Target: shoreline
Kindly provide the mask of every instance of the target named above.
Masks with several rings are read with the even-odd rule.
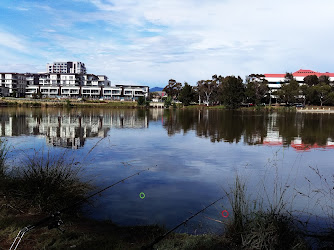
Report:
[[[90,100],[80,101],[76,99],[63,99],[59,100],[55,99],[42,99],[20,98],[0,98],[0,107],[15,107],[38,108],[56,107],[57,108],[120,108],[141,109],[145,108],[154,109],[167,109],[161,105],[157,106],[151,105],[148,107],[144,106],[140,106],[134,101],[97,100]],[[309,106],[302,108],[279,106],[272,105],[272,106],[266,105],[268,106],[263,106],[241,107],[234,109],[241,111],[282,111],[304,113],[327,113],[329,114],[334,113],[334,106],[328,106],[324,107],[316,106]],[[206,109],[229,110],[223,105],[212,106],[200,105],[193,105],[185,106],[178,104],[178,106],[166,108],[169,109]]]
[[[305,113],[334,113],[334,107],[330,107],[326,108],[322,107],[323,108],[315,107],[317,108],[310,107],[312,108],[307,107],[305,108],[296,108],[296,112]]]

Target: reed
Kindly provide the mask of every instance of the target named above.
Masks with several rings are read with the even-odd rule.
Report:
[[[88,191],[92,189],[92,186],[87,182],[82,181],[82,167],[72,160],[69,160],[67,154],[63,153],[60,155],[53,155],[48,151],[45,155],[43,151],[36,151],[34,155],[30,156],[26,155],[25,159],[21,162],[20,167],[15,167],[9,172],[5,176],[6,181],[2,189],[2,191],[8,199],[16,201],[16,204],[24,204],[25,207],[31,207],[37,210],[36,212],[50,212],[58,210],[84,198]]]
[[[233,213],[232,219],[226,224],[224,236],[229,239],[231,245],[241,249],[307,249],[308,247],[302,235],[302,231],[296,226],[296,220],[287,208],[287,205],[290,201],[285,200],[285,195],[289,186],[279,180],[277,175],[272,182],[274,186],[271,194],[269,194],[265,186],[262,187],[263,192],[257,194],[256,197],[250,195],[247,191],[247,186],[245,181],[237,174],[233,185],[228,192],[225,191],[232,209]]]

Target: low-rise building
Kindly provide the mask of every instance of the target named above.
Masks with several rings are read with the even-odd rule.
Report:
[[[0,95],[1,97],[5,97],[9,96],[9,88],[4,86],[0,86]]]
[[[116,87],[122,88],[122,96],[124,99],[125,100],[130,101],[136,100],[140,97],[143,97],[148,98],[149,92],[149,87],[147,86],[128,85],[124,85],[116,84]]]
[[[26,77],[24,74],[16,73],[0,73],[0,86],[8,88],[9,94],[10,95],[14,97],[21,97],[25,95],[25,89],[27,84],[26,81]]]
[[[310,70],[301,69],[293,73],[292,74],[292,75],[296,81],[298,81],[300,85],[304,84],[304,78],[307,76],[311,75],[315,75],[318,77],[324,75],[328,76],[330,81],[334,81],[334,73],[325,72],[325,73],[316,72],[311,70]],[[286,77],[285,79],[286,74],[285,73],[281,74],[264,74],[263,80],[264,79],[268,81],[268,86],[271,88],[280,88],[282,83],[285,83],[286,81]]]
[[[120,100],[122,96],[122,88],[120,87],[104,87],[102,91],[103,91],[103,98],[109,100]]]

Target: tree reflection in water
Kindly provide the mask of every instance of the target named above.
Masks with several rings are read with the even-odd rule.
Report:
[[[194,110],[188,109],[184,110],[165,110],[163,116],[163,126],[167,131],[168,135],[172,135],[183,132],[185,134],[190,130],[195,130],[198,137],[210,138],[211,142],[219,142],[223,141],[231,143],[238,143],[241,141],[249,145],[261,144],[271,142],[278,142],[285,146],[294,145],[298,142],[302,144],[306,147],[319,146],[326,146],[331,142],[334,137],[334,115],[330,114],[310,114],[290,112],[263,112],[243,111],[198,109]]]

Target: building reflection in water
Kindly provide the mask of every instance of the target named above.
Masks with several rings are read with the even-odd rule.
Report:
[[[108,131],[112,128],[116,129],[127,128],[148,128],[149,123],[147,114],[142,114],[136,110],[77,110],[65,111],[58,109],[39,110],[23,109],[2,109],[0,117],[0,135],[8,137],[26,135],[45,136],[47,144],[55,146],[77,149],[84,146],[86,138],[98,137],[103,138],[107,136]]]

